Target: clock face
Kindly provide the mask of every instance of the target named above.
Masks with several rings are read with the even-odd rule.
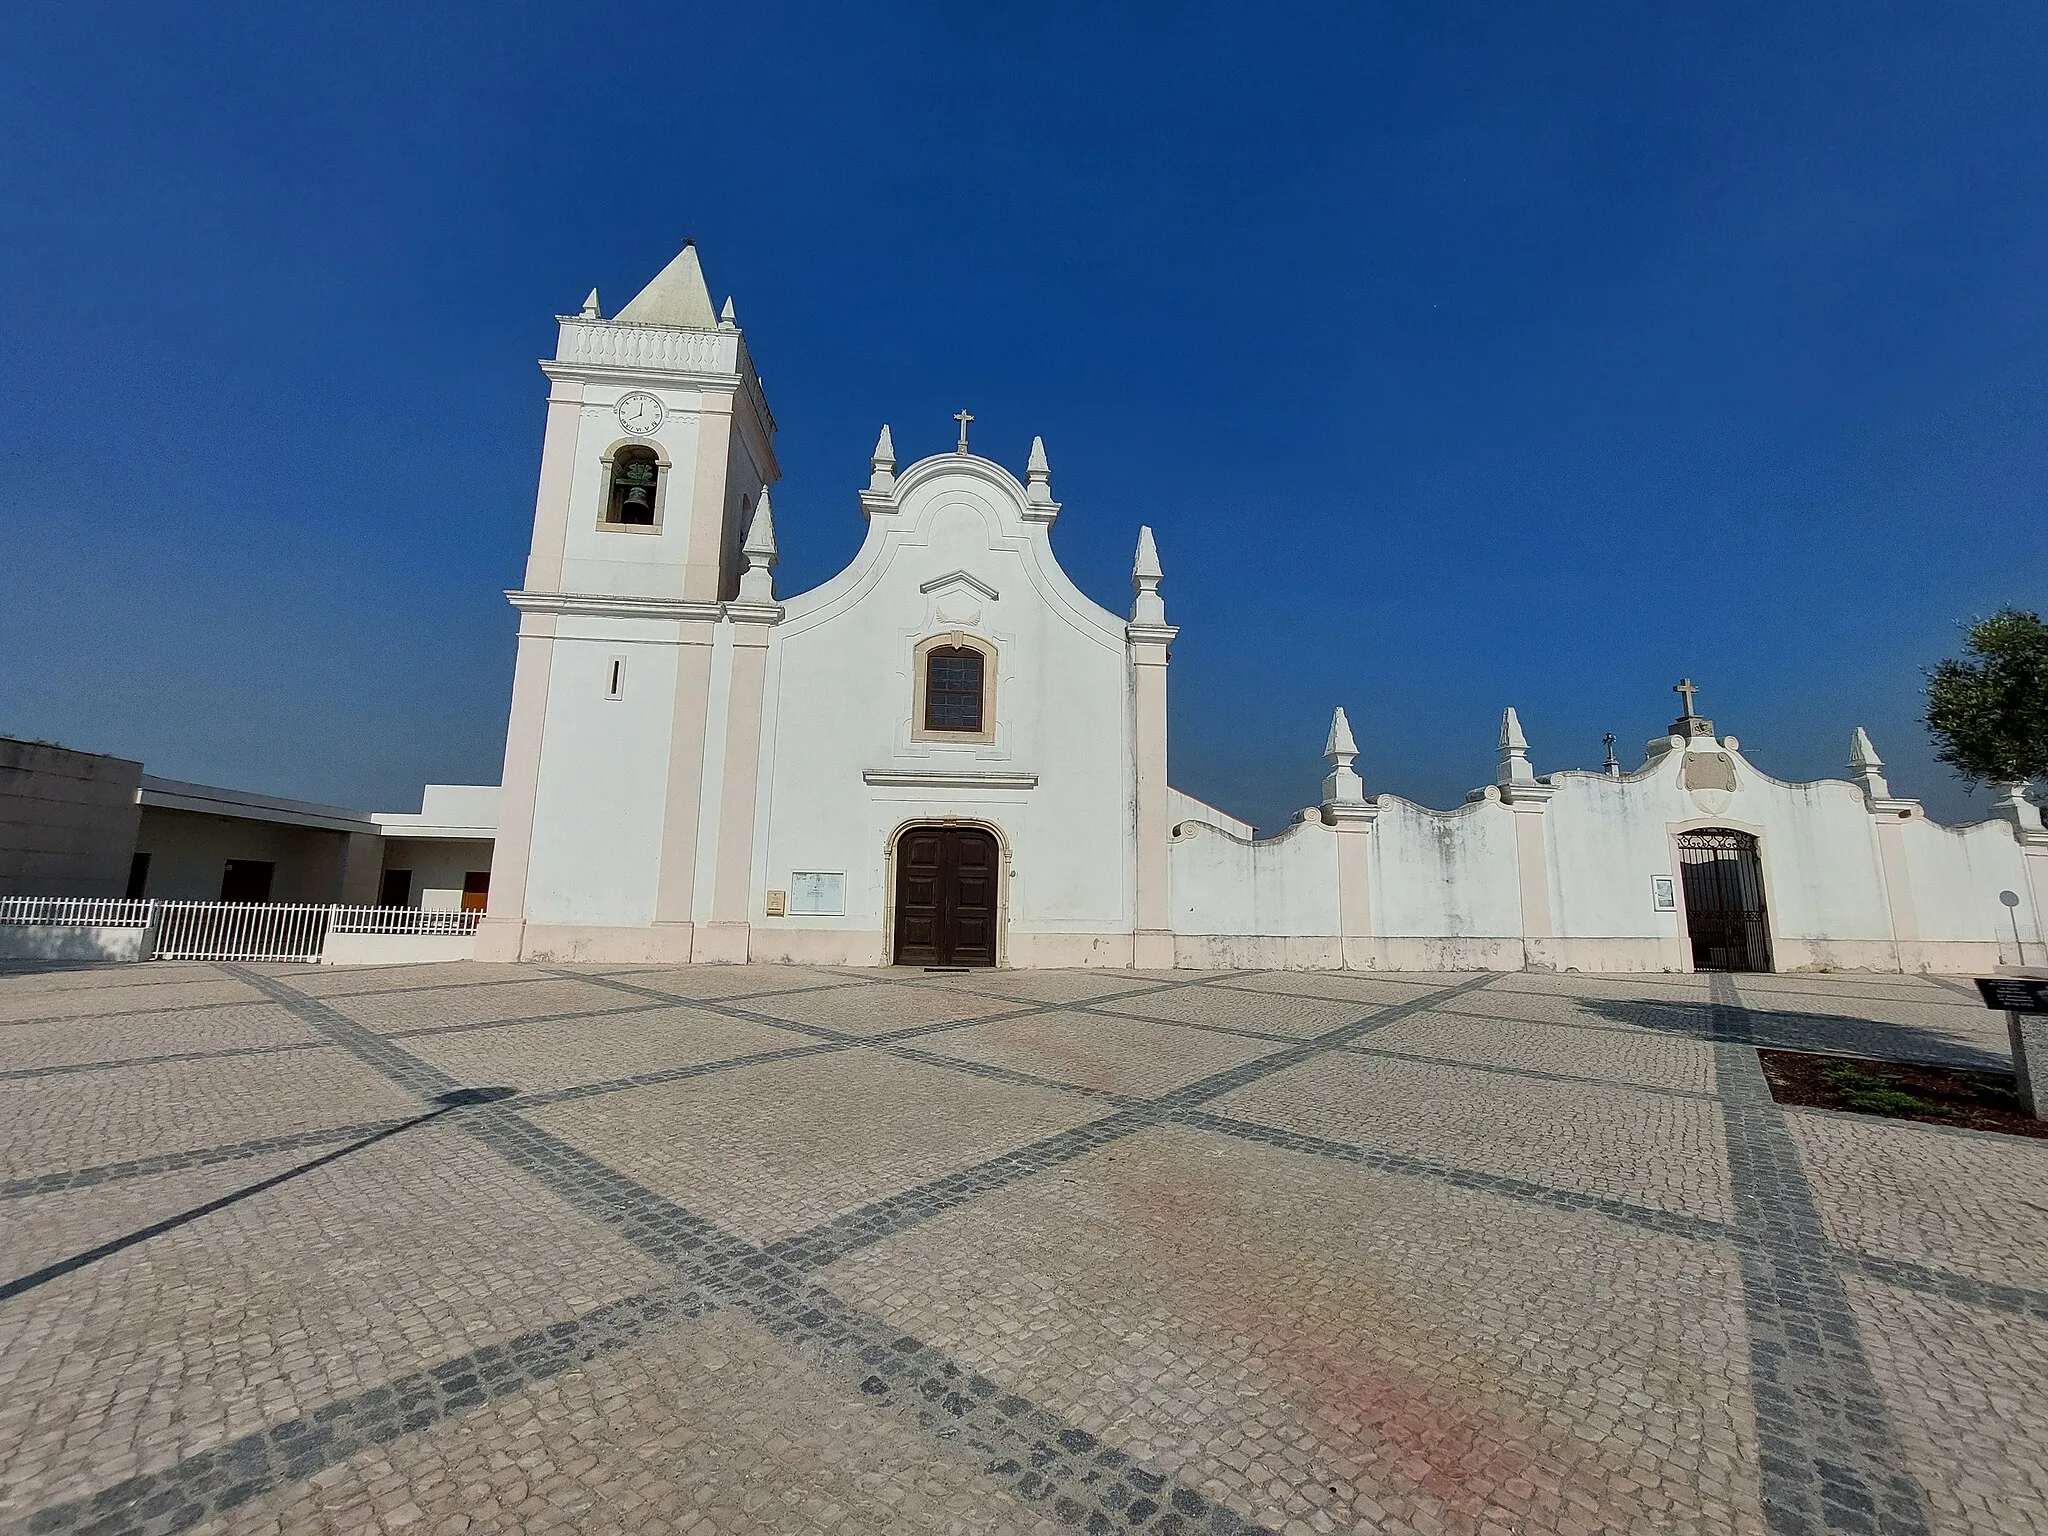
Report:
[[[633,392],[622,397],[617,403],[616,412],[620,423],[627,432],[637,435],[649,434],[660,428],[666,412],[659,398],[644,392]]]

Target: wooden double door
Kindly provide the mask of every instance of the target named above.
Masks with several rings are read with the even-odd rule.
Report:
[[[895,962],[908,965],[993,966],[996,962],[999,909],[999,850],[993,834],[975,827],[927,826],[910,828],[901,834],[896,848]]]

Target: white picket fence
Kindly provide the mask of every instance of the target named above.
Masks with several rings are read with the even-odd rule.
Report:
[[[150,956],[156,959],[318,961],[325,943],[330,907],[311,905],[159,902],[157,929]]]
[[[146,950],[151,959],[319,961],[329,934],[472,936],[484,914],[478,910],[432,911],[411,908],[300,904],[270,904],[70,898],[0,897],[0,924],[76,928],[140,928],[152,930]]]
[[[335,906],[327,909],[331,913],[329,932],[356,934],[390,934],[473,935],[484,913],[479,910],[450,910],[432,911],[401,907]]]
[[[43,925],[77,927],[146,927],[157,902],[104,898],[0,897],[0,923],[19,925]]]

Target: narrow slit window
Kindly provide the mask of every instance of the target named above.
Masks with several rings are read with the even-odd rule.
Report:
[[[984,658],[980,652],[966,647],[936,647],[927,653],[925,730],[978,734],[984,729]]]
[[[625,661],[624,657],[613,657],[608,660],[606,678],[606,698],[615,700],[623,698],[623,690]]]

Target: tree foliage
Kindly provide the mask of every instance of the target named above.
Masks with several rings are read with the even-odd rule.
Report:
[[[1937,756],[1972,782],[2011,783],[2048,777],[2048,625],[2035,613],[2007,608],[1970,626],[1963,658],[1942,660],[1928,675],[1926,722],[1937,746]]]

